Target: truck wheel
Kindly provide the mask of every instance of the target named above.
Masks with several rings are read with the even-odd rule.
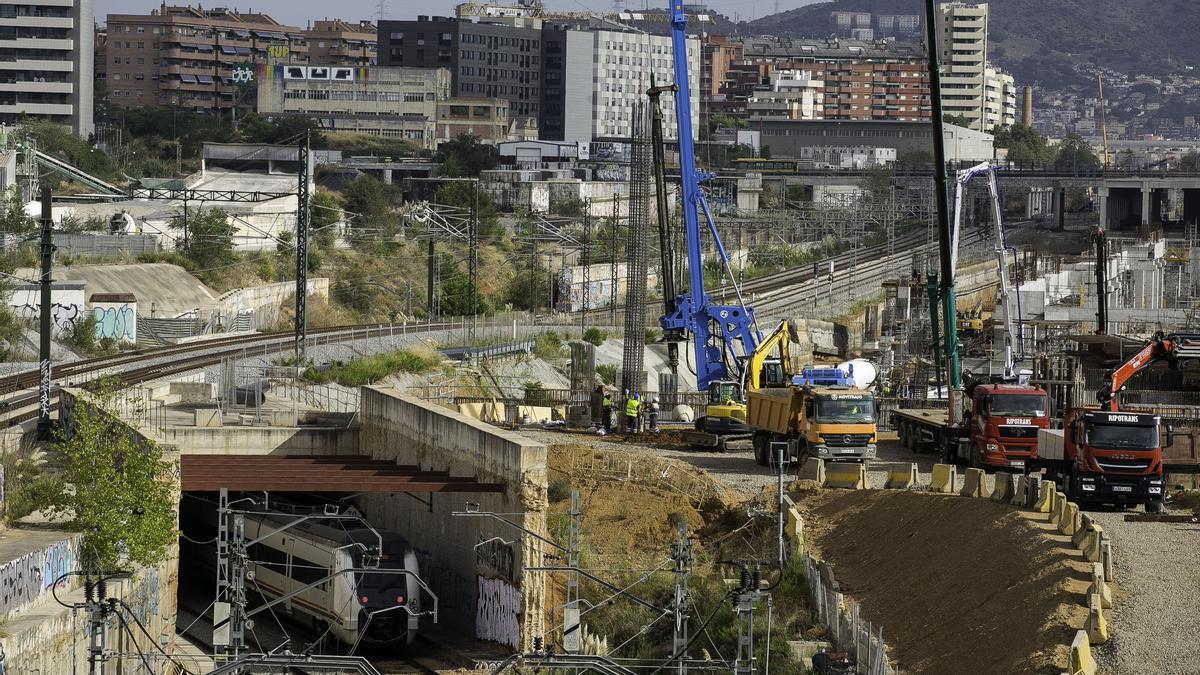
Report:
[[[983,465],[978,446],[976,443],[972,442],[970,446],[970,455],[968,464],[972,468],[982,468]]]
[[[766,466],[768,462],[768,435],[761,433],[757,433],[753,435],[752,444],[755,462],[761,466]]]
[[[1147,513],[1156,514],[1162,513],[1165,507],[1164,502],[1160,500],[1153,500],[1155,501],[1145,502],[1144,508]]]
[[[898,438],[902,446],[908,448],[908,429],[905,423],[901,422],[898,426],[897,430],[898,434]]]
[[[911,423],[905,423],[904,427],[906,431],[904,435],[905,438],[903,446],[912,452],[917,452],[917,438],[915,433],[915,429]]]

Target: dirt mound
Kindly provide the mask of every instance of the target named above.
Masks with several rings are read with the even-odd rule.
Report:
[[[586,539],[585,544],[587,550],[602,554],[622,554],[643,551],[666,551],[674,537],[676,524],[681,520],[687,524],[689,532],[695,532],[705,525],[706,517],[684,496],[658,489],[625,483],[603,482],[579,486],[583,514],[582,527]]]
[[[838,491],[801,494],[813,545],[831,565],[842,590],[861,603],[864,618],[884,627],[887,643],[903,672],[955,675],[963,673],[1059,673],[1065,668],[1065,648],[1075,633],[1069,625],[1082,625],[1082,576],[1069,553],[1041,533],[1038,526],[1008,507],[985,500],[898,491]]]

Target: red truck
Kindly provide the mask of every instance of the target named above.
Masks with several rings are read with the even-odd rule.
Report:
[[[969,405],[960,424],[949,424],[947,409],[902,409],[894,411],[893,422],[904,445],[915,452],[929,446],[939,450],[945,462],[964,461],[972,466],[1025,470],[1030,459],[1037,455],[1038,431],[1049,426],[1048,395],[1041,388],[1029,385],[997,383],[980,384],[968,387]]]
[[[1149,413],[1126,411],[1108,411],[1091,408],[1071,408],[1064,413],[1062,429],[1043,429],[1039,431],[1039,453],[1032,466],[1046,469],[1046,476],[1060,485],[1069,498],[1081,505],[1109,503],[1121,506],[1143,504],[1147,512],[1156,513],[1164,509],[1164,480],[1159,417]],[[1173,438],[1172,426],[1166,425],[1166,445],[1171,445]]]

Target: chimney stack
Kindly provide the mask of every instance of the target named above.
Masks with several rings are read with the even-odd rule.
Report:
[[[1026,85],[1023,90],[1022,124],[1025,126],[1032,126],[1032,115],[1033,93],[1032,87],[1030,85]]]

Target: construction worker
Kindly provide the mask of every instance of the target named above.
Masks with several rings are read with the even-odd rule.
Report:
[[[640,405],[638,393],[634,393],[627,399],[625,412],[626,416],[627,428],[628,433],[634,433],[637,429],[637,423]]]
[[[607,390],[604,390],[601,404],[602,410],[603,429],[607,432],[611,431],[612,421],[612,400]]]
[[[658,432],[658,423],[660,412],[658,397],[655,397],[651,399],[648,409],[649,431],[654,432]]]

